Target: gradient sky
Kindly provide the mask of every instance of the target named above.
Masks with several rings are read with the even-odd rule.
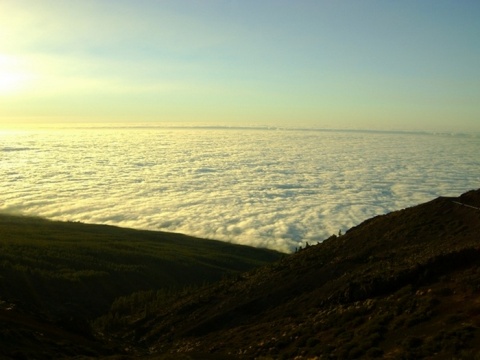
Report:
[[[240,125],[306,126],[320,128],[335,128],[455,131],[480,131],[480,1],[330,1],[282,0],[244,1],[62,0],[0,0],[0,125],[61,122],[189,122]]]

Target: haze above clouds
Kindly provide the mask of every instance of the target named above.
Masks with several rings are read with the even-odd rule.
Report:
[[[257,124],[327,128],[384,129],[422,129],[440,131],[480,131],[480,21],[480,1],[340,1],[263,1],[123,0],[115,1],[1,0],[0,8],[0,127],[19,123],[149,121],[230,123],[239,126]]]
[[[187,234],[291,252],[306,242],[315,243],[358,224],[370,217],[430,200],[438,196],[457,196],[468,190],[480,187],[479,167],[480,137],[394,133],[195,128],[97,128],[32,131],[2,132],[0,139],[0,212],[42,216],[53,219],[111,224],[136,228],[182,232]]]

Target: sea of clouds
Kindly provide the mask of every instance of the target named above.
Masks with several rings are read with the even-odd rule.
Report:
[[[371,217],[418,204],[440,196],[457,196],[480,185],[480,137],[437,134],[269,129],[134,127],[99,127],[21,131],[7,131],[0,133],[0,212],[40,216],[52,219],[117,225],[135,228],[179,232],[201,237],[275,249],[288,252],[307,242],[315,243],[354,226]]]

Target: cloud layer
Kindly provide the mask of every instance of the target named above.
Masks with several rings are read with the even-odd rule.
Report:
[[[480,138],[474,137],[416,134],[242,129],[182,128],[131,128],[79,129],[3,133],[0,144],[0,165],[3,175],[0,179],[0,211],[42,216],[53,219],[111,224],[136,228],[181,232],[197,236],[287,251],[304,244],[319,241],[358,224],[367,218],[430,200],[438,196],[456,196],[480,185],[479,168]]]

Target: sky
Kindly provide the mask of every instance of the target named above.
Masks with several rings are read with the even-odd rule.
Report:
[[[480,2],[431,0],[419,1],[317,1],[299,0],[228,1],[92,0],[0,0],[0,126],[7,127],[12,124],[134,122],[202,123],[237,126],[266,125],[293,127],[480,132]]]

